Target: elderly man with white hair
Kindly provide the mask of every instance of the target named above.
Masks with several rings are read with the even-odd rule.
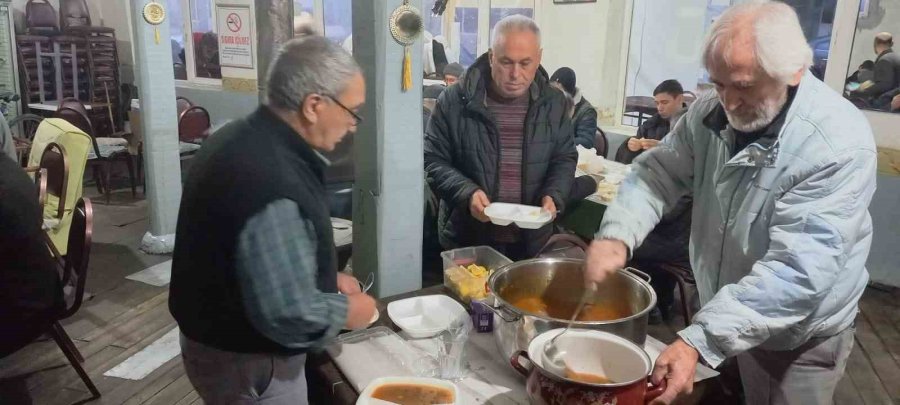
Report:
[[[635,160],[633,173],[625,180],[614,203],[609,207],[589,252],[587,282],[599,282],[620,269],[666,211],[684,194],[693,194],[694,212],[691,233],[691,259],[703,307],[657,360],[651,382],[669,386],[657,403],[669,403],[691,391],[698,357],[715,368],[728,358],[736,356],[748,404],[830,404],[853,344],[853,327],[859,300],[868,280],[865,264],[872,240],[872,221],[867,209],[875,189],[876,153],[872,132],[865,118],[853,106],[807,71],[813,58],[793,8],[779,2],[751,2],[729,8],[711,28],[702,58],[717,91],[697,100],[660,145]]]
[[[440,197],[439,238],[444,248],[480,245],[490,245],[516,260],[533,256],[552,235],[552,223],[537,230],[518,229],[513,225],[506,227],[491,225],[484,211],[493,202],[513,203],[540,206],[554,216],[562,209],[573,182],[577,156],[574,144],[574,133],[566,97],[563,92],[550,86],[548,74],[541,66],[541,30],[532,19],[518,14],[501,19],[494,27],[491,50],[470,66],[463,77],[440,95],[426,130],[425,145],[425,167],[431,189]]]

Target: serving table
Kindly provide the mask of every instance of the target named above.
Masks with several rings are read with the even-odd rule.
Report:
[[[477,335],[473,329],[470,339],[479,342],[467,345],[471,377],[459,383],[461,391],[467,391],[467,395],[478,399],[477,403],[502,404],[528,404],[525,394],[525,378],[520,376],[510,367],[505,364],[493,342],[493,337],[490,333]],[[359,393],[352,383],[340,370],[338,366],[327,352],[323,351],[318,353],[310,353],[307,362],[307,377],[310,403],[343,404],[350,405],[356,403]],[[377,307],[381,317],[369,327],[383,326],[399,333],[400,329],[387,316],[387,305],[391,302],[413,297],[437,294],[444,294],[456,299],[455,295],[442,284],[407,293],[394,296],[379,300]],[[694,392],[686,403],[699,403],[709,386],[716,385],[717,373],[703,367],[706,379],[695,384]],[[647,351],[653,359],[665,345],[648,335]],[[474,362],[472,357],[476,357],[480,360],[491,358],[503,367],[488,367],[483,363]],[[484,382],[490,381],[491,387],[479,386]],[[484,395],[485,392],[493,392],[493,395]]]

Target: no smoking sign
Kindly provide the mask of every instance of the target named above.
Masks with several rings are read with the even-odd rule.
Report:
[[[230,13],[226,18],[226,23],[229,30],[236,33],[239,32],[242,26],[242,21],[239,15],[235,13]]]
[[[253,22],[249,6],[235,6],[217,5],[216,12],[217,16],[218,38],[220,65],[226,67],[249,69],[254,69],[254,62],[252,28]]]

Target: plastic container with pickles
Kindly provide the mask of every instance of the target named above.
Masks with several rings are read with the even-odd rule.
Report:
[[[483,246],[456,249],[441,253],[444,265],[444,285],[453,291],[463,301],[468,303],[473,299],[483,299],[489,294],[486,285],[487,281],[492,271],[504,265],[513,262],[490,247]]]

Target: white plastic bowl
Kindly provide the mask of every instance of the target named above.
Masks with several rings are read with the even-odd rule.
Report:
[[[409,384],[428,385],[453,390],[454,402],[449,404],[454,405],[460,403],[459,395],[459,391],[456,385],[451,382],[442,379],[419,377],[383,377],[376,379],[369,383],[360,395],[355,405],[390,405],[395,403],[372,398],[372,395],[377,388],[386,384]]]
[[[457,301],[445,295],[430,295],[401,300],[389,303],[387,307],[388,316],[397,326],[413,339],[425,338],[434,336],[448,328],[451,322],[459,317],[466,316],[466,311]]]

